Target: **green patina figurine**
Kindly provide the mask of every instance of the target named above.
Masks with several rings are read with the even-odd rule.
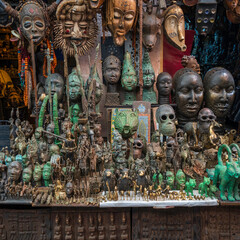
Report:
[[[208,178],[204,176],[204,178],[203,182],[199,184],[199,195],[200,193],[202,197],[205,193],[205,197],[208,197],[208,192],[209,186],[211,181],[210,178]]]
[[[185,185],[186,179],[186,177],[184,173],[181,169],[179,169],[176,175],[176,182],[177,186],[176,186],[178,191],[179,190],[182,188],[183,190]]]
[[[143,93],[142,100],[150,102],[152,104],[157,104],[157,100],[155,91],[154,91],[153,87],[155,80],[155,73],[150,60],[149,53],[146,51],[145,51],[142,64],[143,72]]]
[[[185,186],[185,190],[188,197],[189,195],[190,192],[192,196],[194,196],[193,191],[196,186],[196,180],[191,178],[190,178],[188,182],[186,182]]]
[[[228,145],[224,144],[219,147],[218,154],[218,163],[215,168],[215,171],[213,181],[213,185],[217,187],[218,180],[220,183],[219,188],[221,192],[220,197],[223,201],[227,200],[227,198],[225,195],[225,191],[229,192],[228,193],[228,199],[230,201],[234,201],[235,199],[233,195],[233,191],[236,180],[239,178],[240,174],[240,169],[237,163],[233,161],[232,157],[232,153],[231,150]],[[223,163],[222,158],[222,154],[224,147],[227,151],[228,155],[228,160],[226,163],[226,167]]]
[[[74,124],[72,125],[78,124],[79,114],[81,111],[79,104],[76,104],[70,107],[71,109],[71,122]]]
[[[166,186],[169,186],[171,190],[174,188],[174,184],[175,178],[174,177],[174,173],[170,171],[166,171]]]
[[[138,83],[137,76],[136,72],[133,65],[132,66],[131,56],[129,52],[126,52],[124,58],[122,74],[121,79],[121,84],[123,88],[125,91],[124,101],[123,101],[122,105],[132,105],[134,100],[135,102],[136,100],[136,93],[135,91]]]
[[[32,168],[33,167],[29,166],[23,170],[22,177],[23,183],[26,184],[30,183],[30,182],[32,179],[33,171],[32,173]]]
[[[44,184],[47,188],[51,182],[52,171],[52,167],[50,162],[47,162],[43,167],[43,172],[42,176],[44,181]]]
[[[33,179],[35,183],[36,188],[37,187],[40,187],[42,184],[42,168],[38,162],[35,166],[33,174]]]
[[[163,179],[163,175],[159,172],[160,173],[154,173],[153,177],[152,178],[152,182],[154,186],[154,189],[157,189],[159,185],[160,187],[162,184]]]
[[[117,108],[116,110],[116,116],[114,124],[116,129],[122,135],[123,139],[127,139],[131,137],[137,132],[138,126],[138,112],[137,110],[133,111],[132,110],[120,111]]]

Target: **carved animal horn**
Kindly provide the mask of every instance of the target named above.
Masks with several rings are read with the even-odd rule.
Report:
[[[62,0],[56,0],[56,2],[54,2],[48,7],[47,8],[47,9],[49,16],[53,14],[53,13],[56,9],[58,5]]]
[[[10,4],[7,4],[1,0],[0,1],[0,7],[4,9],[9,15],[15,18],[18,18],[18,11],[12,8]]]
[[[219,148],[217,156],[218,158],[218,163],[223,166],[222,156],[222,152],[224,148],[227,150],[228,154],[229,161],[231,162],[233,161],[232,158],[232,154],[231,150],[228,145],[224,144],[222,144]]]
[[[238,160],[236,161],[240,162],[240,150],[239,146],[235,143],[232,143],[229,147],[231,150],[232,152],[233,148],[236,148],[238,155]]]

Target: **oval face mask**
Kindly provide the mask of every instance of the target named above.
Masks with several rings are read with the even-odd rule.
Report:
[[[30,42],[32,37],[34,44],[38,44],[42,41],[45,36],[46,28],[46,20],[43,11],[43,9],[39,4],[32,2],[31,3],[24,5],[20,11],[19,15],[20,17],[20,29],[24,37]]]
[[[185,22],[184,15],[182,10],[179,6],[175,5],[169,6],[165,13],[164,29],[165,35],[170,44],[182,51],[186,51],[185,38]]]

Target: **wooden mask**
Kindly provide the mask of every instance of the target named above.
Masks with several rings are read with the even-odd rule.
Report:
[[[125,35],[131,30],[134,25],[136,21],[137,11],[137,7],[136,0],[108,0],[107,3],[106,17],[107,19],[107,25],[113,35],[114,43],[119,46],[122,46],[125,40]]]
[[[72,0],[63,0],[59,5],[56,12],[57,20],[54,30],[55,35],[54,42],[55,46],[65,50],[67,54],[73,56],[75,53],[73,43],[77,46],[78,54],[82,56],[86,54],[95,44],[97,40],[98,27],[95,19],[96,15],[94,11],[90,7],[88,0],[78,0],[80,1]]]
[[[170,44],[171,44],[178,49],[182,51],[186,51],[185,38],[185,22],[184,15],[182,9],[178,6],[174,4],[168,7],[165,12],[164,28],[164,32],[166,37]]]
[[[153,9],[153,7],[151,3],[148,3],[147,6],[146,12],[143,12],[143,43],[145,47],[150,52],[155,45],[157,40],[157,34],[161,34],[161,28],[163,20],[164,20],[163,17],[158,15],[158,9]]]

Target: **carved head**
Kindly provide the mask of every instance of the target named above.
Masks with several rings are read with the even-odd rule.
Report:
[[[114,43],[119,46],[122,46],[125,40],[125,36],[132,28],[134,24],[136,16],[136,11],[137,5],[135,0],[109,0],[111,1],[107,1],[107,10],[106,14],[107,20],[107,25],[113,35]]]
[[[155,73],[152,65],[151,62],[149,55],[150,54],[146,51],[145,51],[142,64],[143,70],[143,87],[146,88],[151,88],[153,85],[155,81]]]
[[[220,67],[215,67],[217,68],[210,69],[206,74],[203,81],[204,85],[204,89],[205,105],[206,107],[211,109],[218,119],[219,118],[224,118],[227,116],[231,109],[234,100],[235,94],[235,83],[232,75],[229,71],[225,69]]]
[[[42,176],[44,180],[50,180],[52,173],[52,167],[50,162],[47,162],[43,167],[43,169]]]
[[[79,55],[85,55],[89,50],[91,48],[95,45],[98,31],[98,27],[95,18],[95,12],[91,9],[88,0],[78,0],[80,1],[72,0],[63,0],[59,5],[56,12],[57,21],[54,29],[55,35],[54,44],[55,42],[56,47],[60,48],[66,51],[67,55],[74,55],[75,51],[72,43],[75,43]]]
[[[167,171],[166,174],[166,185],[173,185],[174,183],[174,176],[173,172],[169,171]]]
[[[178,114],[186,118],[192,118],[197,117],[199,111],[201,107],[203,100],[203,85],[202,80],[199,74],[198,74],[194,71],[188,68],[184,68],[177,71],[173,78],[175,94],[177,107],[177,114]]]
[[[121,74],[121,61],[116,56],[112,55],[111,55],[106,58],[105,59],[103,63],[103,75],[106,82],[110,84],[115,84],[119,81]]]
[[[127,110],[125,111],[119,111],[117,108],[116,111],[116,116],[114,124],[116,129],[116,131],[117,129],[124,139],[126,139],[132,137],[136,132],[138,128],[138,111]]]
[[[55,137],[51,134],[49,134],[47,133],[46,135],[48,143],[48,144],[52,144],[54,141]],[[55,129],[54,123],[51,123],[47,125],[46,131],[51,132],[49,133],[54,133],[54,127]]]
[[[22,167],[21,163],[17,162],[18,161],[14,161],[10,163],[8,167],[7,176],[10,181],[15,181],[15,182],[19,180],[22,172]]]
[[[131,56],[129,52],[126,52],[124,57],[123,68],[121,79],[121,84],[125,91],[132,91],[136,89],[138,81],[137,82],[137,77],[136,72],[132,64]]]
[[[75,69],[74,67],[70,75],[69,73],[68,79],[69,77],[69,97],[70,101],[76,102],[75,101],[79,100],[82,94],[81,90],[81,86],[83,83],[83,81],[81,77],[77,73],[76,67]]]
[[[142,153],[144,144],[142,139],[140,138],[136,138],[134,139],[133,148],[133,157],[136,161],[137,158],[141,158]]]
[[[33,172],[32,171],[32,167],[28,166],[30,167],[28,167],[23,170],[22,177],[24,183],[29,183],[31,181]]]
[[[181,169],[179,169],[176,175],[176,180],[179,185],[181,185],[185,184],[186,178],[185,174],[184,173]]]
[[[159,74],[157,78],[157,84],[156,84],[159,95],[169,97],[170,93],[171,93],[172,85],[172,78],[170,74],[166,72],[163,72]]]
[[[209,131],[209,129],[211,125],[216,118],[216,117],[212,111],[208,108],[204,108],[202,109],[201,109],[198,115],[198,121],[200,129],[201,132],[204,133],[208,133]]]
[[[197,61],[194,55],[193,57],[192,55],[188,56],[184,55],[182,58],[181,63],[183,67],[186,67],[191,69],[195,71],[199,74],[200,74],[200,66]]]
[[[159,106],[156,112],[156,118],[159,125],[159,132],[163,134],[165,136],[174,136],[176,132],[176,118],[174,110],[170,105],[165,104]]]
[[[68,197],[71,197],[73,194],[73,183],[70,181],[68,181],[66,185],[66,193]]]
[[[165,35],[169,42],[171,44],[178,49],[182,51],[186,51],[187,48],[185,44],[185,22],[184,15],[182,10],[179,6],[174,4],[174,5],[169,6],[165,12],[164,23],[164,29]]]
[[[46,79],[44,88],[45,90],[45,94],[48,94],[49,92],[49,80],[51,84],[51,95],[53,98],[53,96],[56,92],[57,94],[58,101],[61,101],[63,98],[64,91],[65,87],[64,85],[64,81],[63,77],[59,74],[57,73],[53,73],[55,74],[52,74]]]

